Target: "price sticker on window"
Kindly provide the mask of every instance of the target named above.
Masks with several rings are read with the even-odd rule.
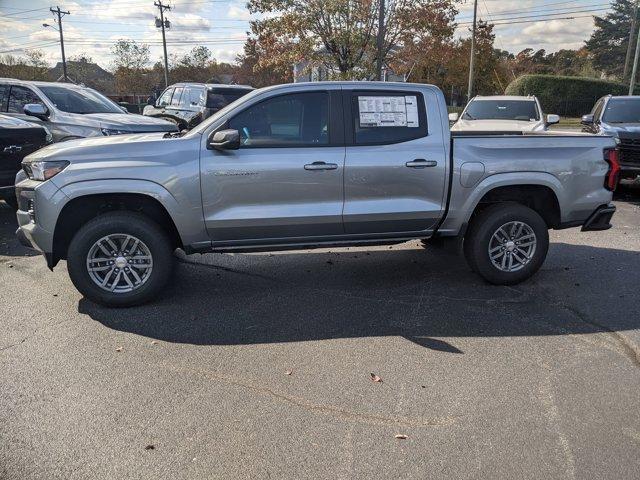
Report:
[[[361,127],[405,127],[414,128],[419,127],[419,120],[417,98],[416,96],[358,96],[359,120]]]

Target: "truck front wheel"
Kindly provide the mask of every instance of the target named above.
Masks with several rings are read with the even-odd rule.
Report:
[[[548,228],[542,217],[535,211],[523,205],[515,203],[494,204],[483,210],[474,218],[464,239],[464,248],[465,256],[471,268],[489,282],[498,285],[512,285],[528,279],[541,267],[546,257],[549,243]]]
[[[173,263],[171,243],[165,231],[153,221],[141,214],[120,211],[107,213],[94,218],[79,229],[69,245],[67,259],[69,275],[76,288],[87,298],[102,305],[113,307],[125,307],[145,303],[155,297],[165,285],[171,274]]]

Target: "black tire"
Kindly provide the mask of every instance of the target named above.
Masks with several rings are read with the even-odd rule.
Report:
[[[478,214],[472,221],[464,238],[464,251],[466,259],[471,269],[492,284],[501,285],[511,285],[519,283],[529,278],[542,266],[547,254],[549,243],[548,228],[543,218],[535,211],[523,205],[515,203],[503,203],[490,206]],[[510,222],[521,222],[530,228],[535,236],[535,249],[531,254],[528,262],[515,271],[505,271],[495,265],[490,256],[489,250],[494,234],[503,226]],[[518,250],[516,250],[519,257],[524,258]]]
[[[97,303],[111,307],[127,307],[145,303],[153,299],[162,289],[170,278],[174,262],[173,251],[168,235],[161,227],[144,215],[131,212],[112,212],[98,216],[81,227],[73,238],[69,246],[67,259],[68,271],[71,279],[76,288],[87,298]],[[148,249],[153,261],[153,267],[145,282],[136,289],[129,292],[122,292],[118,293],[106,291],[96,284],[89,274],[87,267],[87,257],[93,245],[101,238],[115,234],[124,234],[131,235],[143,242]]]

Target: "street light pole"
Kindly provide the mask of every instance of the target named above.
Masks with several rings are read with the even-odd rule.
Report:
[[[474,0],[474,8],[473,21],[472,34],[471,45],[470,62],[469,71],[468,86],[467,101],[470,101],[473,92],[474,80],[475,49],[477,12],[478,2],[477,0]]]
[[[67,68],[65,55],[64,44],[63,31],[62,18],[64,15],[68,15],[71,13],[68,11],[62,11],[58,5],[56,9],[50,8],[51,12],[57,15],[58,19],[58,29],[60,37],[61,50],[63,70],[63,78],[65,82],[68,82]]]
[[[629,87],[628,95],[633,95],[634,91],[635,84],[638,64],[640,53],[640,28],[637,35],[636,46],[633,67]]]
[[[636,28],[636,23],[638,7],[638,0],[634,2],[633,16],[631,22],[627,52],[626,51],[625,61],[623,73],[623,81],[626,81],[628,72],[629,65],[631,58],[631,53],[633,46],[632,46],[634,35]]]
[[[154,2],[154,6],[158,7],[160,11],[160,20],[162,32],[163,47],[164,57],[164,69],[165,87],[169,86],[168,85],[168,60],[166,43],[165,30],[165,22],[163,13],[165,9],[170,11],[171,7],[168,5],[163,5],[161,0],[157,2]]]
[[[385,27],[384,23],[385,7],[385,0],[379,0],[378,24],[377,43],[377,56],[376,75],[378,80],[381,81],[383,80],[382,72],[383,68],[384,54],[383,52],[384,48],[384,43]]]

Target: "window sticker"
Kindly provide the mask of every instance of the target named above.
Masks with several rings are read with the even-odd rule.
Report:
[[[360,127],[407,127],[412,128],[419,127],[419,121],[417,100],[417,96],[358,96],[359,114]]]

